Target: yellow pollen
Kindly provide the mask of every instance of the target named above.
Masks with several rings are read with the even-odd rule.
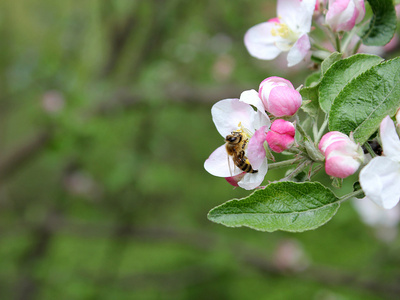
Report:
[[[286,24],[282,23],[275,23],[276,25],[276,27],[271,29],[271,32],[272,36],[279,36],[286,39],[287,38],[288,38],[290,34],[290,30],[288,26]]]
[[[244,128],[241,122],[239,122],[238,127],[238,129],[234,131],[237,132],[239,132],[243,134],[244,138],[248,139],[252,137],[253,134],[252,134],[248,129]]]

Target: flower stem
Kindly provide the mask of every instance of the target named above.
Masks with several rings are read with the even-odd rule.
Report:
[[[313,123],[313,136],[315,140],[318,133],[318,118],[320,114],[320,110],[319,109],[315,118],[315,121]]]
[[[297,162],[299,162],[299,159],[297,158],[293,159],[292,159],[284,161],[268,164],[268,170],[280,168],[285,167],[292,165]]]
[[[313,42],[312,45],[312,47],[318,50],[320,50],[326,52],[330,54],[331,52],[329,50],[315,42]]]
[[[308,140],[312,140],[311,139],[309,136],[300,124],[299,119],[298,121],[298,116],[296,116],[297,119],[296,122],[297,120],[296,124],[296,128],[303,137]]]
[[[311,160],[305,160],[297,166],[290,174],[280,180],[281,181],[286,181],[290,180],[300,173],[309,166],[312,162]]]
[[[343,202],[354,197],[362,194],[363,192],[363,190],[361,189],[359,190],[358,190],[343,196],[339,198],[339,203]]]
[[[368,142],[365,142],[363,146],[364,146],[372,157],[373,158],[377,156],[377,155],[372,148]]]
[[[355,26],[348,34],[344,40],[343,44],[342,45],[342,49],[344,54],[346,52],[347,48],[351,42],[353,38],[353,37],[358,30],[357,26],[356,28]]]
[[[323,134],[325,129],[328,124],[328,119],[327,117],[321,126],[317,135],[315,138],[316,143],[318,143],[320,140]]]
[[[335,35],[336,51],[340,53],[341,51],[341,46],[340,39],[338,34]]]
[[[358,51],[362,43],[362,42],[361,38],[356,44],[352,52],[354,52],[351,54],[356,54]]]
[[[318,166],[313,170],[311,170],[311,172],[309,174],[309,179],[310,179],[316,174],[323,168],[323,164],[321,164]]]

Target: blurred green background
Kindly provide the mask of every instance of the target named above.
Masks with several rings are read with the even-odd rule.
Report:
[[[212,151],[223,143],[211,120],[210,109],[216,101],[226,98],[237,98],[243,90],[254,88],[265,78],[273,75],[286,77],[298,86],[310,72],[305,65],[287,70],[284,57],[272,62],[257,61],[248,54],[242,42],[246,29],[275,15],[276,2],[257,0],[219,1],[147,0],[56,1],[50,0],[2,0],[0,7],[0,299],[345,299],[397,299],[400,292],[400,242],[397,237],[388,241],[361,222],[351,203],[344,203],[335,217],[326,225],[314,231],[298,234],[281,232],[263,233],[244,228],[233,229],[212,223],[205,217],[210,209],[230,199],[248,195],[247,191],[233,188],[222,179],[211,176],[203,168],[203,163]],[[277,180],[284,170],[268,173],[266,180]]]

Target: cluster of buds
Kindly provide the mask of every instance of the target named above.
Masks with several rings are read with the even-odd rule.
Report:
[[[295,89],[290,81],[279,77],[269,77],[262,81],[259,87],[259,91],[251,90],[243,92],[240,99],[227,99],[217,102],[212,109],[213,119],[217,129],[226,140],[226,145],[222,146],[212,153],[205,163],[206,170],[216,176],[225,177],[230,184],[247,189],[253,189],[259,186],[263,180],[268,170],[266,146],[275,153],[280,153],[297,145],[295,140],[296,128],[295,123],[287,120],[294,117],[302,104],[302,98],[299,92]],[[355,143],[352,138],[340,132],[335,131],[326,133],[319,142],[318,149],[323,155],[326,173],[332,177],[345,178],[355,173],[364,161],[364,155],[361,146]],[[270,118],[274,119],[271,124]],[[231,136],[235,137],[231,141]]]
[[[273,76],[275,77],[269,77],[262,81],[259,87],[259,97],[263,104],[266,111],[275,117],[291,117],[296,114],[302,103],[302,98],[299,92],[295,89],[290,81],[279,77]],[[279,153],[292,147],[295,140],[295,127],[293,123],[282,119],[276,119],[272,124],[266,136],[267,143],[272,151]]]
[[[270,77],[261,82],[258,92],[251,90],[243,92],[239,99],[227,99],[217,102],[212,109],[213,120],[220,134],[225,138],[226,144],[214,151],[206,161],[204,166],[207,171],[215,176],[224,177],[230,184],[247,189],[253,189],[259,186],[263,180],[268,170],[266,146],[278,153],[290,148],[295,144],[295,127],[293,123],[279,117],[291,117],[296,114],[302,103],[302,98],[300,94],[287,79],[276,77]],[[271,124],[270,117],[275,119]]]

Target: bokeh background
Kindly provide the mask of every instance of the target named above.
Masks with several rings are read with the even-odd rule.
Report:
[[[208,221],[206,216],[210,209],[230,199],[246,196],[249,192],[233,188],[222,179],[211,176],[203,168],[203,163],[212,151],[223,143],[211,120],[210,109],[216,101],[226,98],[237,98],[243,90],[254,88],[267,76],[283,76],[299,86],[310,72],[308,63],[287,70],[284,56],[272,62],[259,61],[249,56],[243,44],[243,35],[249,27],[275,16],[276,1],[254,0],[229,1],[141,0],[56,1],[50,0],[2,0],[0,8],[0,299],[276,299],[397,299],[400,292],[400,241],[397,236],[396,221],[376,227],[366,226],[350,202],[343,203],[337,215],[327,224],[316,230],[299,234],[281,232],[263,233],[244,228],[232,229]],[[266,180],[277,180],[286,170],[268,173]]]

